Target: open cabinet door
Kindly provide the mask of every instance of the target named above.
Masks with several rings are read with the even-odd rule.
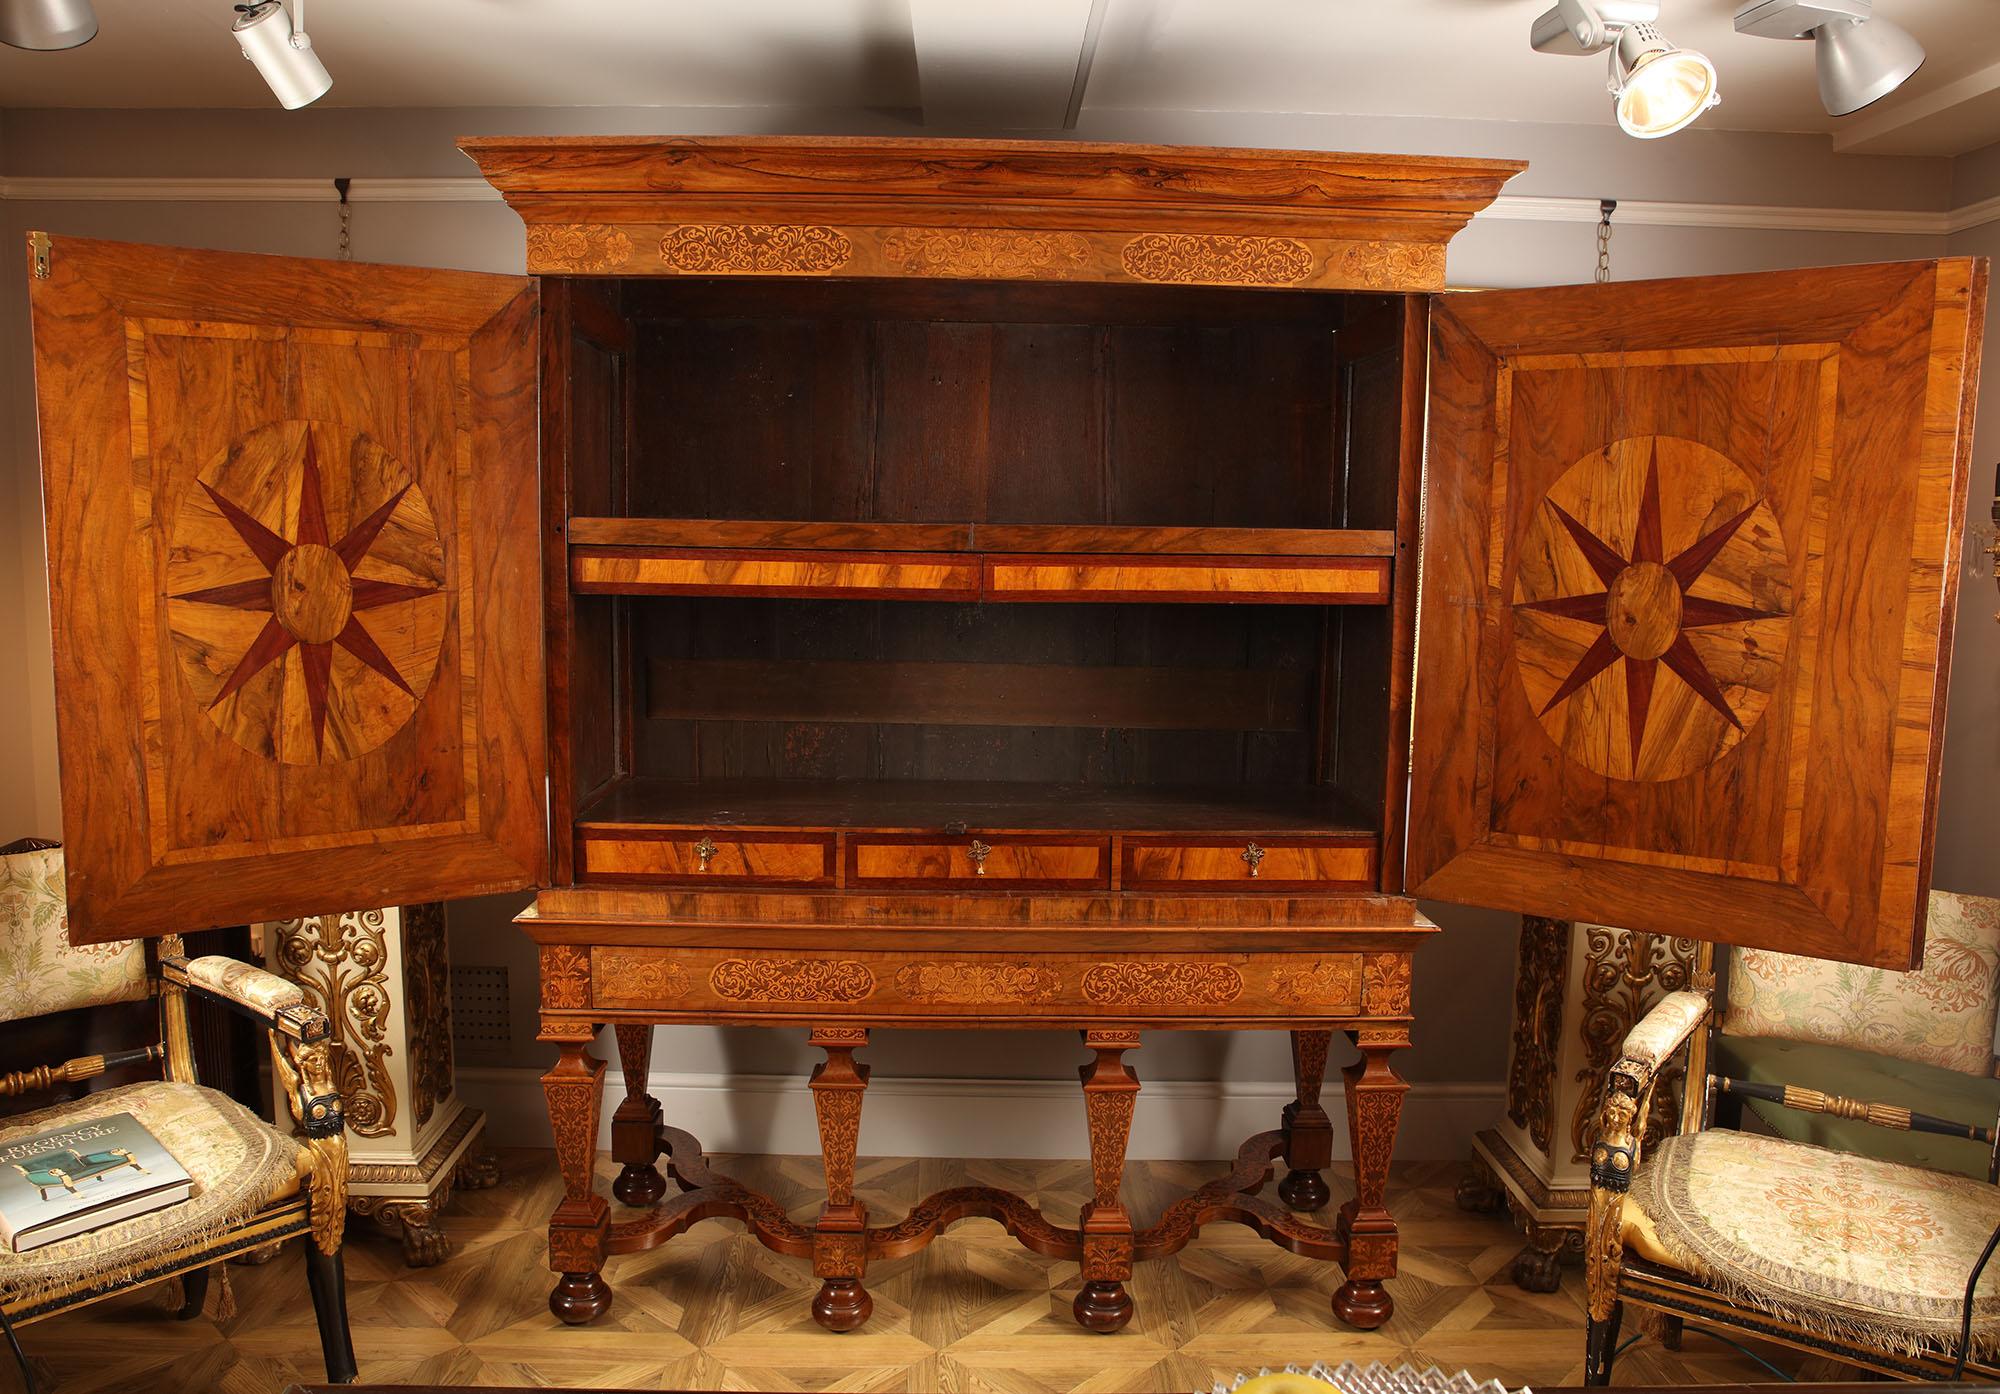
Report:
[[[544,879],[547,853],[536,463],[537,296],[529,279],[40,237],[31,235],[31,306],[47,528],[71,938],[84,942],[520,888]]]
[[[1459,296],[1434,302],[1407,886],[1422,896],[1900,968],[1920,959],[1986,265],[1958,260]]]

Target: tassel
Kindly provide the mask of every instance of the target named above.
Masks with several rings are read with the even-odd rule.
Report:
[[[170,1313],[178,1313],[185,1302],[185,1290],[181,1277],[177,1275],[166,1279],[159,1285],[158,1296],[161,1303]]]
[[[203,1314],[217,1323],[225,1322],[235,1317],[238,1311],[228,1263],[218,1263],[210,1270],[212,1275]]]

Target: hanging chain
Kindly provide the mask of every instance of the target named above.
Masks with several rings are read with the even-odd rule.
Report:
[[[1597,226],[1597,256],[1595,279],[1598,284],[1610,281],[1610,243],[1612,235],[1612,217],[1618,202],[1613,199],[1602,199],[1600,203],[1600,219]]]
[[[338,260],[352,261],[351,238],[351,205],[349,199],[350,179],[340,176],[333,181],[339,196],[339,218],[337,248]]]

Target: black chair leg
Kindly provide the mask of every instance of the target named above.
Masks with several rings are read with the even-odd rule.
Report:
[[[1623,1308],[1621,1302],[1614,1305],[1608,1318],[1602,1322],[1591,1318],[1587,1324],[1584,1382],[1587,1387],[1609,1385],[1613,1361],[1616,1355]]]
[[[190,1321],[199,1316],[202,1312],[211,1276],[211,1269],[204,1267],[181,1274],[183,1301],[176,1314],[177,1320]]]
[[[322,1253],[310,1235],[304,1241],[307,1263],[307,1274],[319,1330],[328,1382],[336,1384],[353,1383],[357,1374],[347,1311],[342,1256],[337,1252],[330,1256]]]

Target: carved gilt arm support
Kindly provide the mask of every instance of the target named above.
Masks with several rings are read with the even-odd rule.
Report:
[[[222,955],[187,959],[178,936],[166,936],[161,940],[160,967],[163,1027],[170,1079],[192,1081],[194,1076],[185,1002],[190,993],[249,1016],[267,1029],[274,1070],[304,1144],[300,1155],[299,1174],[308,1191],[314,1241],[325,1255],[338,1252],[345,1231],[348,1148],[342,1103],[334,1081],[328,1041],[332,1027],[325,1014],[307,1004],[299,986],[265,970]]]
[[[1639,1161],[1647,1111],[1660,1070],[1702,1027],[1712,1006],[1708,991],[1686,990],[1669,994],[1657,1003],[1627,1036],[1619,1057],[1608,1072],[1591,1153],[1591,1190],[1586,1232],[1586,1282],[1590,1317],[1606,1322],[1614,1310],[1623,1254],[1622,1215],[1624,1199]],[[1689,1080],[1688,1089],[1700,1089],[1700,1081]]]

